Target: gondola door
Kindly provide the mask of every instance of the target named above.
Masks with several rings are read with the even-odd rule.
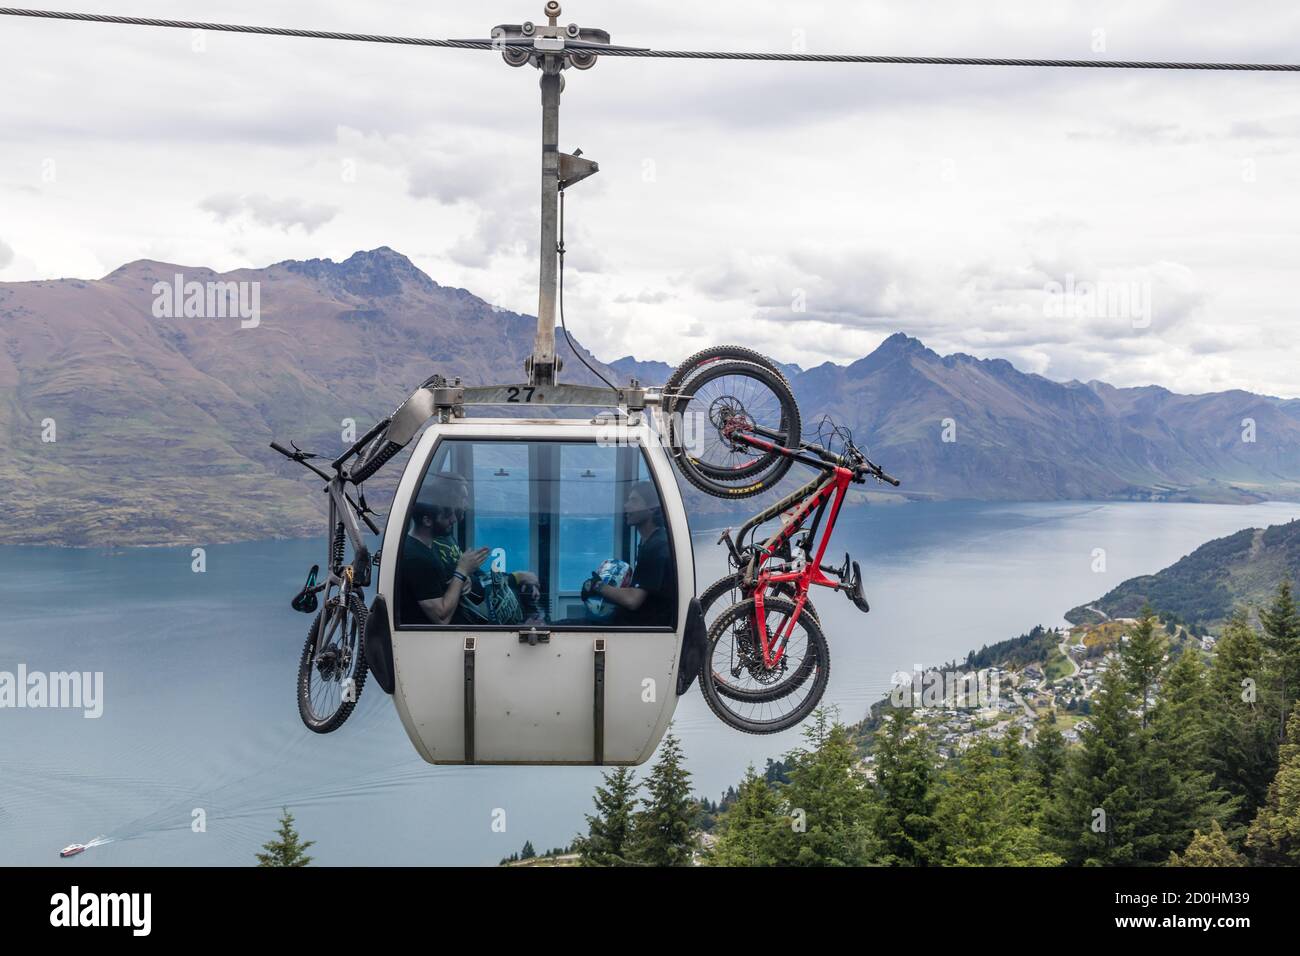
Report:
[[[474,761],[490,763],[511,762],[526,754],[528,760],[549,763],[590,763],[595,755],[594,692],[599,673],[594,638],[589,632],[568,632],[551,625],[559,616],[542,609],[510,630],[484,627],[462,635],[475,643],[475,677],[473,689]],[[463,442],[475,459],[471,480],[473,543],[490,548],[489,566],[498,573],[535,575],[539,592],[554,605],[560,564],[560,458],[569,446],[556,442],[478,442]]]

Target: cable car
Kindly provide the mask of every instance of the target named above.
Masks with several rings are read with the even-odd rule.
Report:
[[[650,758],[673,715],[689,599],[695,594],[694,563],[684,510],[669,457],[647,414],[613,419],[455,419],[429,427],[417,444],[389,511],[377,587],[381,597],[372,608],[367,633],[386,627],[391,637],[393,700],[409,739],[424,759],[434,763],[639,764]],[[647,562],[652,548],[667,559],[654,567],[656,593],[634,612],[583,593],[594,572],[604,564]],[[445,622],[426,610],[447,579],[427,557],[432,550],[461,555],[489,548],[479,580]],[[493,588],[508,598],[505,611],[491,606]],[[532,600],[520,599],[520,580],[537,588]],[[519,480],[496,481],[502,468]]]

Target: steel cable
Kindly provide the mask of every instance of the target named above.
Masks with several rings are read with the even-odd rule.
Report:
[[[603,56],[712,60],[965,66],[1259,72],[1300,72],[1300,63],[1196,62],[1170,61],[940,56],[907,56],[761,52],[659,50],[570,42],[571,49]],[[444,48],[500,51],[505,46],[528,46],[517,38],[510,40],[452,40],[277,27],[13,8],[0,8],[0,16],[8,16],[223,32]]]

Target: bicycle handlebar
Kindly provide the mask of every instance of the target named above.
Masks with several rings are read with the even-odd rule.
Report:
[[[877,465],[868,461],[862,471],[880,481],[885,482],[897,488],[901,484],[900,480],[891,476],[886,473]]]
[[[857,475],[864,477],[869,476],[896,487],[900,485],[902,481],[885,473],[882,468],[869,460],[856,446],[850,445],[848,454],[842,455],[836,454],[813,443],[801,442],[802,448],[815,454],[828,463],[852,469]]]
[[[799,440],[797,449],[785,447],[782,440],[786,437],[778,432],[752,425],[752,431],[770,440],[772,445],[763,444],[758,446],[798,459],[799,453],[809,453],[828,465],[850,469],[859,477],[872,477],[896,487],[900,486],[902,481],[887,474],[877,465],[873,463],[855,446],[849,443],[845,454],[837,454],[815,443]],[[737,434],[741,441],[745,441],[745,435],[741,432]],[[808,464],[814,465],[817,463],[807,459],[801,459]]]
[[[331,476],[311,463],[308,459],[316,456],[301,451],[288,449],[272,440],[270,447],[282,455],[308,468],[325,481],[331,481]]]
[[[326,481],[332,481],[331,476],[321,469],[310,463],[309,458],[316,457],[310,453],[288,449],[276,442],[272,441],[270,447],[282,455],[306,467]],[[368,508],[353,500],[345,491],[342,496],[356,515],[365,523],[372,533],[377,535],[381,533],[379,529],[369,516],[370,512]],[[342,477],[341,470],[336,462],[335,467]]]

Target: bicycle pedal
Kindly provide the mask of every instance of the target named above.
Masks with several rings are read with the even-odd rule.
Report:
[[[846,592],[854,605],[865,614],[871,610],[865,595],[863,588],[861,572],[858,562],[852,562],[851,582],[846,585]]]

